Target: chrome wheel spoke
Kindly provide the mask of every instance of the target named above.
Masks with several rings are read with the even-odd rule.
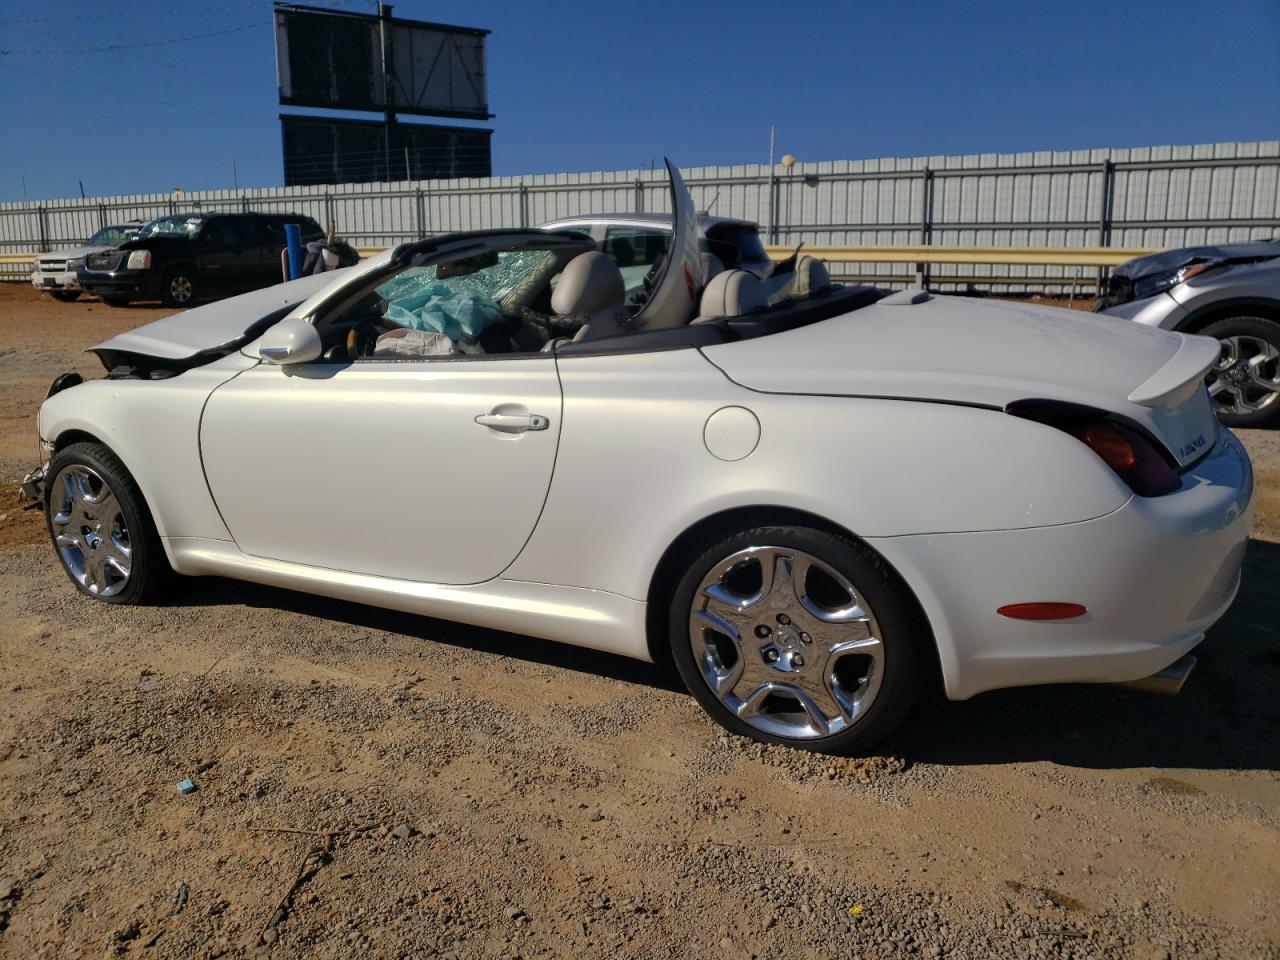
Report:
[[[96,596],[109,597],[119,593],[128,583],[132,565],[132,553],[130,537],[118,499],[101,476],[84,464],[74,464],[63,469],[50,485],[49,511],[55,549],[70,575],[87,591]]]
[[[1239,415],[1254,413],[1276,402],[1280,394],[1280,349],[1261,337],[1241,335],[1226,338],[1220,341],[1222,353],[1210,376],[1209,389],[1211,398],[1222,411]]]
[[[883,644],[873,615],[852,583],[828,563],[803,551],[773,546],[748,547],[724,559],[707,574],[696,595],[690,618],[690,638],[695,660],[707,685],[728,710],[752,727],[784,738],[809,739],[837,734],[862,717],[879,691],[883,664]]]

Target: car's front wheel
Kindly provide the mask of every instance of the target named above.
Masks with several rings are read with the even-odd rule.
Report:
[[[1262,317],[1240,316],[1213,322],[1197,332],[1220,340],[1222,351],[1218,363],[1207,377],[1208,388],[1219,418],[1229,426],[1253,428],[1280,425],[1280,323]]]
[[[192,271],[188,268],[179,267],[171,269],[165,273],[162,283],[161,292],[161,299],[166,306],[175,307],[186,307],[191,305],[195,298],[196,286]]]
[[[907,715],[927,676],[928,633],[900,583],[868,548],[847,537],[800,526],[766,526],[742,531],[720,541],[693,561],[674,592],[669,625],[674,661],[691,693],[714,719],[731,731],[763,741],[834,754],[864,753],[896,728]]]
[[[51,290],[50,293],[53,298],[60,302],[73,302],[79,298],[80,294],[80,290]]]
[[[138,604],[152,597],[171,571],[147,506],[135,482],[119,459],[106,447],[97,443],[73,443],[54,455],[48,467],[45,500],[47,527],[55,550],[67,575],[81,592],[101,601],[123,604]]]
[[[102,296],[103,303],[109,307],[116,308],[128,307],[131,301],[128,297],[108,296]]]

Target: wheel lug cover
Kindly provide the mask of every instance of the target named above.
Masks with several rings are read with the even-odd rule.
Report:
[[[812,638],[809,634],[801,632],[800,639],[803,644],[808,645],[812,643]]]
[[[804,658],[800,655],[797,654],[792,657],[792,663],[794,666],[799,668],[804,666]]]
[[[791,623],[790,617],[784,613],[782,614],[778,614],[777,618],[777,622],[783,625],[787,625]]]
[[[755,630],[756,635],[761,638],[766,638],[771,635],[772,631],[767,625],[761,624],[756,627]]]
[[[767,661],[772,663],[777,662],[779,658],[779,654],[777,650],[773,648],[769,648],[765,653],[765,657]]]

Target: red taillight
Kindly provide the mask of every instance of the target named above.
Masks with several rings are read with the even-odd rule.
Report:
[[[1071,619],[1082,616],[1088,611],[1082,604],[1062,602],[1026,602],[1001,606],[997,611],[1000,615],[1014,619],[1032,621],[1047,621]]]
[[[1180,484],[1178,475],[1151,442],[1134,430],[1124,425],[1108,421],[1069,426],[1068,431],[1096,453],[1136,493],[1142,496],[1159,496],[1176,490]]]

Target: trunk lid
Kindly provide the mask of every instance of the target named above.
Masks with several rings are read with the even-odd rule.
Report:
[[[1202,378],[1218,355],[1217,342],[1071,310],[984,299],[932,297],[917,303],[911,296],[894,295],[854,312],[782,333],[705,348],[703,353],[733,381],[760,392],[849,396],[868,396],[966,404],[1000,409],[1017,400],[1044,398],[1094,407],[1135,421],[1160,440],[1181,466],[1195,460],[1211,445],[1217,427]]]

